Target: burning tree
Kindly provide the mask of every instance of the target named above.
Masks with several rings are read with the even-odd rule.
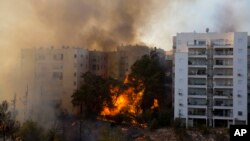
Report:
[[[110,86],[110,95],[112,99],[113,106],[105,105],[100,115],[106,117],[115,117],[121,115],[125,115],[125,118],[130,118],[131,123],[138,123],[138,117],[141,117],[140,122],[149,122],[155,118],[157,118],[160,105],[163,105],[164,89],[164,69],[160,64],[157,55],[145,55],[139,60],[135,62],[131,69],[131,73],[126,77],[122,85]],[[150,118],[146,117],[149,116]]]
[[[111,103],[111,99],[109,93],[109,86],[111,82],[112,84],[112,80],[106,80],[103,78],[99,76],[97,76],[88,72],[83,75],[84,80],[84,84],[77,90],[76,90],[72,96],[72,103],[74,106],[78,106],[80,109],[79,113],[80,115],[85,117],[86,118],[91,118],[95,117],[99,114],[102,109],[104,103],[109,104]]]
[[[103,109],[100,115],[106,117],[112,117],[123,114],[127,116],[129,117],[127,118],[133,119],[138,115],[142,113],[142,109],[140,108],[140,104],[144,91],[144,87],[142,82],[136,87],[132,87],[127,76],[124,81],[123,84],[119,85],[111,85],[110,88],[110,95],[112,99],[112,106],[107,105],[104,105]],[[130,122],[135,123],[136,123],[135,119]],[[141,87],[141,88],[140,91],[138,87]]]
[[[95,75],[88,73],[84,74],[84,78],[85,82],[72,96],[72,101],[73,105],[80,107],[80,114],[84,114],[89,117],[95,117],[99,116],[102,120],[111,120],[118,123],[123,122],[128,122],[134,124],[149,123],[157,119],[160,114],[159,112],[164,106],[164,92],[165,94],[164,83],[165,76],[164,69],[158,59],[156,54],[146,55],[134,63],[131,69],[131,73],[126,76],[125,80],[121,83],[112,79],[105,79]]]

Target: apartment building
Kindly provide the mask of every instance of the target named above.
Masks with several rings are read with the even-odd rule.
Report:
[[[89,70],[90,72],[99,76],[105,77],[104,78],[108,76],[107,74],[108,70],[107,64],[108,62],[108,54],[107,52],[99,51],[89,51]]]
[[[180,118],[186,126],[196,126],[202,124],[212,127],[222,126],[227,127],[232,124],[247,124],[247,33],[243,32],[215,33],[197,33],[177,33],[177,36],[173,39],[174,63],[174,118]]]
[[[22,49],[21,54],[21,74],[23,82],[23,90],[22,90],[26,95],[26,101],[28,106],[26,118],[33,118],[37,119],[41,118],[42,114],[40,113],[36,113],[35,109],[40,112],[44,110],[44,113],[48,112],[54,109],[53,107],[59,104],[65,109],[69,111],[73,111],[73,107],[71,103],[71,96],[75,90],[79,87],[82,81],[83,81],[81,76],[83,73],[88,71],[89,65],[89,54],[86,49],[69,47],[56,48],[50,47],[52,48],[42,48]],[[49,114],[45,115],[48,116]]]
[[[131,72],[131,69],[130,69],[133,64],[144,55],[149,55],[150,53],[150,48],[146,47],[148,46],[136,45],[128,45],[124,46],[119,46],[116,51],[112,52],[109,53],[108,66],[109,66],[108,73],[109,76],[114,78],[117,79],[123,80],[125,76]]]

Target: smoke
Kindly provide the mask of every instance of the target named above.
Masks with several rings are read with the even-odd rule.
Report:
[[[214,22],[215,20],[216,29],[221,32],[232,32],[239,31],[242,23],[239,15],[237,15],[237,12],[232,3],[230,3],[226,2],[228,3],[219,4],[217,8],[216,6],[216,11],[219,11],[215,14],[214,18],[215,18]]]
[[[59,47],[63,45],[75,46],[106,51],[114,50],[119,45],[123,43],[128,44],[132,44],[142,42],[139,38],[139,29],[145,25],[153,12],[153,10],[156,5],[150,0],[118,0],[114,1],[98,0],[44,0],[38,1],[28,0],[24,2],[21,2],[17,0],[8,1],[0,0],[0,18],[4,20],[0,20],[0,63],[3,65],[0,65],[0,100],[4,100],[6,99],[10,101],[15,93],[17,94],[17,106],[19,110],[19,116],[23,119],[32,118],[45,124],[49,120],[54,120],[55,116],[55,112],[51,107],[51,103],[48,102],[41,99],[37,100],[31,99],[31,97],[39,97],[40,93],[33,93],[29,90],[29,95],[25,99],[25,94],[27,93],[26,84],[20,85],[24,83],[21,78],[21,56],[20,48],[30,48],[43,46],[48,47],[52,46]]]
[[[64,0],[52,0],[50,1],[31,1],[32,6],[35,11],[35,14],[43,25],[52,32],[55,38],[56,44],[64,43],[77,44],[89,48],[103,50],[111,50],[121,43],[125,43],[129,44],[139,42],[138,35],[138,29],[145,23],[150,16],[149,12],[152,8],[150,0],[143,1],[137,0],[124,0],[112,1],[96,0],[92,1],[86,0],[70,0],[72,1]]]
[[[172,46],[172,36],[179,32],[190,32],[194,31],[201,32],[205,32],[205,28],[209,27],[211,32],[245,31],[250,32],[250,14],[247,7],[250,3],[250,1],[244,0],[239,1],[229,0],[198,0],[177,0],[173,1],[167,0],[160,0],[156,1],[150,0],[64,0],[28,0],[24,1],[16,0],[0,0],[0,95],[0,101],[5,99],[9,100],[13,98],[13,94],[16,93],[19,99],[23,97],[18,95],[25,92],[25,88],[21,88],[22,80],[19,79],[20,73],[20,48],[30,48],[43,46],[48,47],[52,46],[59,47],[63,45],[74,46],[107,51],[112,50],[120,44],[127,44],[144,43],[151,46],[155,46],[170,50]]]

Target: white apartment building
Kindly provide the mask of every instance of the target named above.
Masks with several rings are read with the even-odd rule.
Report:
[[[174,39],[174,104],[174,119],[179,118],[188,126],[196,126],[202,124],[212,127],[224,126],[228,128],[230,124],[247,124],[247,32],[210,33],[193,33],[177,33],[177,35]]]
[[[81,48],[66,47],[58,48],[40,48],[22,49],[21,54],[21,71],[23,83],[21,84],[23,88],[22,92],[27,94],[25,102],[26,100],[27,105],[26,114],[24,118],[43,119],[51,119],[47,117],[54,114],[54,108],[57,104],[61,104],[62,108],[67,110],[72,113],[73,107],[71,103],[71,96],[75,90],[79,87],[81,82],[83,81],[81,75],[88,71],[89,65],[89,54],[88,50]],[[48,116],[45,118],[42,116]]]

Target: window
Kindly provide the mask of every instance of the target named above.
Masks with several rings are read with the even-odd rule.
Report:
[[[178,93],[181,97],[182,95],[182,89],[178,89]]]
[[[63,75],[62,72],[53,72],[52,74],[52,78],[55,80],[62,80],[63,79]]]
[[[63,60],[63,54],[61,54],[61,60]]]
[[[77,58],[77,55],[75,53],[74,58]]]
[[[238,116],[242,116],[243,112],[242,114],[242,111],[238,111]]]
[[[76,72],[74,72],[74,77],[76,77]]]
[[[76,86],[76,81],[74,81],[74,85]]]
[[[54,54],[53,57],[54,60],[63,60],[63,54]]]

